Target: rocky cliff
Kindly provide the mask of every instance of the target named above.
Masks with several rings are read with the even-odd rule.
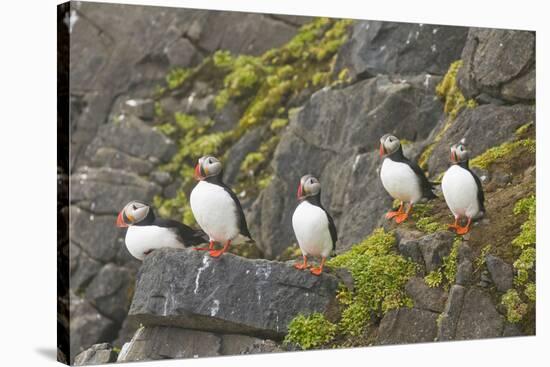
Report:
[[[74,3],[72,8],[71,55],[71,249],[71,358],[95,343],[110,342],[92,347],[76,358],[83,363],[220,355],[328,347],[452,340],[534,334],[535,57],[533,32],[367,21],[357,21],[115,5]],[[113,225],[116,214],[129,199],[152,201],[161,215],[194,224],[188,204],[194,160],[205,154],[215,154],[224,161],[226,182],[239,194],[256,246],[241,247],[218,261],[190,251],[161,250],[150,255],[141,265],[126,252],[122,234]],[[398,227],[385,223],[382,215],[392,204],[378,180],[378,138],[389,131],[403,139],[407,156],[417,160],[435,182],[448,166],[448,147],[464,138],[474,157],[471,164],[482,179],[486,194],[487,214],[464,239],[454,237],[444,226],[452,219],[442,197],[418,206],[411,221]],[[290,220],[295,204],[296,180],[305,173],[315,174],[323,184],[323,203],[335,218],[340,240],[328,274],[315,278],[292,268],[284,262],[297,255]]]

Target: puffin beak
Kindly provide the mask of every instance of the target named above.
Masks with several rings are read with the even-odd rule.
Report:
[[[118,215],[116,222],[116,226],[121,228],[128,227],[128,224],[125,223],[123,219],[123,212],[121,211]]]
[[[301,199],[303,194],[302,193],[302,185],[300,182],[297,192],[297,198],[300,199]]]
[[[380,157],[383,157],[386,153],[385,149],[383,144],[381,142],[379,150]]]
[[[199,181],[202,180],[201,172],[200,167],[200,163],[197,163],[196,167],[195,165],[194,176],[195,180]]]

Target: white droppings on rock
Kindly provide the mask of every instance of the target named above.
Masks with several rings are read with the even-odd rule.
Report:
[[[94,221],[94,216],[92,213],[89,218],[90,221]]]
[[[432,44],[431,46],[431,50],[434,54],[437,50],[437,48],[435,44]]]
[[[204,256],[202,260],[202,264],[204,264],[198,269],[197,274],[195,281],[194,295],[195,294],[197,294],[199,286],[199,280],[202,272],[209,267],[210,263],[209,261],[209,257]]]
[[[125,103],[129,106],[134,107],[138,105],[138,102],[136,100],[132,99],[125,101]]]
[[[187,100],[188,105],[191,105],[193,102],[195,98],[195,94],[196,95],[194,91],[193,93],[191,93]]]
[[[352,172],[355,172],[359,163],[361,156],[361,154],[358,154],[355,158],[352,168]]]
[[[250,270],[246,270],[246,274],[249,274],[250,272]]]
[[[438,28],[434,28],[432,31],[433,34],[436,34],[438,32]]]
[[[267,280],[271,274],[271,266],[270,264],[266,264],[266,265],[259,266],[256,270],[255,275],[258,276],[263,276],[265,280]]]
[[[416,31],[415,35],[415,39],[418,39],[419,35],[419,31]]]
[[[385,44],[384,46],[383,44],[380,48],[380,51],[384,51],[386,48]]]
[[[210,316],[213,317],[219,312],[220,305],[220,301],[219,300],[215,300],[213,301],[213,305],[210,309]]]
[[[69,33],[72,33],[74,26],[78,20],[79,19],[78,12],[77,14],[76,10],[71,10],[70,14],[66,14],[65,19],[64,17],[64,22],[68,28],[69,29]]]
[[[425,88],[428,88],[429,86],[429,82],[431,78],[431,75],[430,74],[426,74],[425,77],[424,83],[423,83]]]

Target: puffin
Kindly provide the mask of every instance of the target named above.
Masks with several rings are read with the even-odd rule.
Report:
[[[338,237],[335,225],[333,219],[321,204],[321,185],[318,179],[312,175],[309,174],[301,177],[297,192],[297,198],[299,203],[293,214],[292,221],[293,229],[303,256],[303,262],[294,265],[295,269],[304,270],[310,267],[307,261],[309,256],[314,256],[321,257],[320,267],[311,267],[310,272],[314,275],[319,276],[322,272],[327,258],[335,248]]]
[[[385,189],[393,198],[400,201],[400,205],[398,211],[390,211],[384,216],[389,220],[394,219],[397,224],[401,223],[405,221],[411,213],[413,206],[423,198],[430,199],[437,198],[433,191],[433,185],[429,182],[421,168],[416,163],[411,161],[404,156],[403,150],[399,139],[391,134],[385,134],[380,139],[380,145],[379,152],[383,162],[380,171],[380,178]],[[408,209],[404,211],[405,202],[409,204]]]
[[[204,232],[200,230],[195,230],[179,222],[173,220],[156,217],[153,210],[149,204],[137,200],[133,200],[127,204],[118,215],[116,222],[116,226],[122,228],[128,227],[125,239],[125,243],[130,254],[139,260],[143,260],[151,252],[156,249],[165,247],[176,248],[181,248],[193,246],[207,242],[208,238]]]
[[[201,228],[209,237],[209,247],[196,250],[208,250],[211,257],[219,257],[228,250],[231,244],[239,244],[249,241],[253,241],[250,234],[242,207],[236,195],[222,180],[223,170],[221,162],[213,156],[204,156],[199,159],[194,172],[194,177],[198,182],[190,194],[190,204],[194,217]],[[223,244],[223,248],[219,250],[213,249],[216,242]]]
[[[447,205],[453,214],[455,219],[454,223],[449,225],[449,229],[456,231],[457,234],[462,235],[469,232],[472,220],[481,218],[485,214],[484,198],[484,194],[481,181],[477,175],[469,169],[469,152],[466,148],[463,142],[453,145],[450,149],[450,155],[451,165],[444,174],[441,185],[442,191]],[[461,226],[459,221],[463,218],[467,218],[467,222],[466,226]]]

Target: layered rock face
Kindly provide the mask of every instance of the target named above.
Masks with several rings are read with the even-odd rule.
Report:
[[[83,3],[74,5],[71,50],[71,192],[70,219],[71,359],[80,364],[112,362],[118,351],[118,362],[157,359],[273,352],[290,349],[281,343],[291,320],[298,315],[319,312],[335,323],[340,319],[335,295],[341,282],[353,290],[354,278],[338,268],[318,278],[271,259],[283,258],[295,241],[291,225],[297,182],[302,175],[312,173],[321,179],[323,204],[335,219],[339,235],[336,254],[347,251],[381,225],[396,230],[382,218],[393,202],[379,182],[378,138],[388,132],[403,138],[405,154],[413,160],[423,156],[429,177],[434,181],[448,166],[448,147],[464,138],[473,157],[518,137],[518,128],[535,121],[534,94],[535,66],[534,33],[356,20],[346,31],[349,37],[332,59],[330,73],[339,82],[307,87],[296,95],[290,93],[277,108],[288,112],[288,124],[274,129],[271,118],[246,131],[234,142],[219,151],[224,161],[225,182],[238,188],[250,229],[262,259],[251,260],[228,253],[218,260],[190,250],[160,250],[149,255],[142,264],[129,255],[123,243],[124,232],[114,226],[117,212],[130,200],[152,201],[154,197],[170,199],[182,194],[182,176],[163,170],[185,146],[159,130],[164,118],[181,112],[213,123],[208,133],[227,133],[238,129],[248,106],[246,98],[234,98],[219,110],[215,101],[225,80],[207,68],[191,81],[158,97],[155,86],[164,84],[170,70],[197,66],[218,50],[258,56],[289,41],[311,18]],[[507,321],[499,297],[514,286],[515,271],[510,244],[522,224],[518,219],[502,220],[497,213],[512,217],[514,202],[534,192],[534,157],[524,156],[508,165],[501,160],[495,167],[475,168],[487,189],[488,215],[458,249],[455,279],[444,286],[427,286],[424,276],[441,268],[453,250],[454,236],[440,228],[429,234],[412,224],[397,228],[396,252],[418,264],[418,273],[406,282],[405,290],[413,307],[398,307],[374,319],[364,345],[405,343],[482,338],[526,334],[520,327]],[[243,165],[252,153],[259,152],[275,129],[277,138],[265,166],[271,180],[251,197],[242,189]],[[452,62],[461,59],[463,63],[455,78],[464,98],[474,101],[450,119],[444,99],[435,93]],[[441,223],[449,221],[448,210],[441,198],[433,206],[434,217]],[[495,253],[481,255],[480,249],[491,243]],[[254,181],[261,177],[257,172],[250,174]]]
[[[157,170],[158,166],[168,161],[176,151],[175,143],[153,128],[154,104],[150,98],[156,85],[163,83],[169,68],[195,66],[206,56],[219,49],[226,49],[236,53],[258,55],[289,40],[309,18],[165,8],[75,2],[71,4],[70,80],[71,120],[70,161],[70,218],[71,360],[82,350],[100,341],[112,342],[117,348],[130,338],[135,329],[124,322],[133,294],[136,272],[140,263],[129,255],[123,243],[124,232],[114,226],[117,212],[130,200],[137,199],[151,202],[154,196],[170,189],[172,178]]]

